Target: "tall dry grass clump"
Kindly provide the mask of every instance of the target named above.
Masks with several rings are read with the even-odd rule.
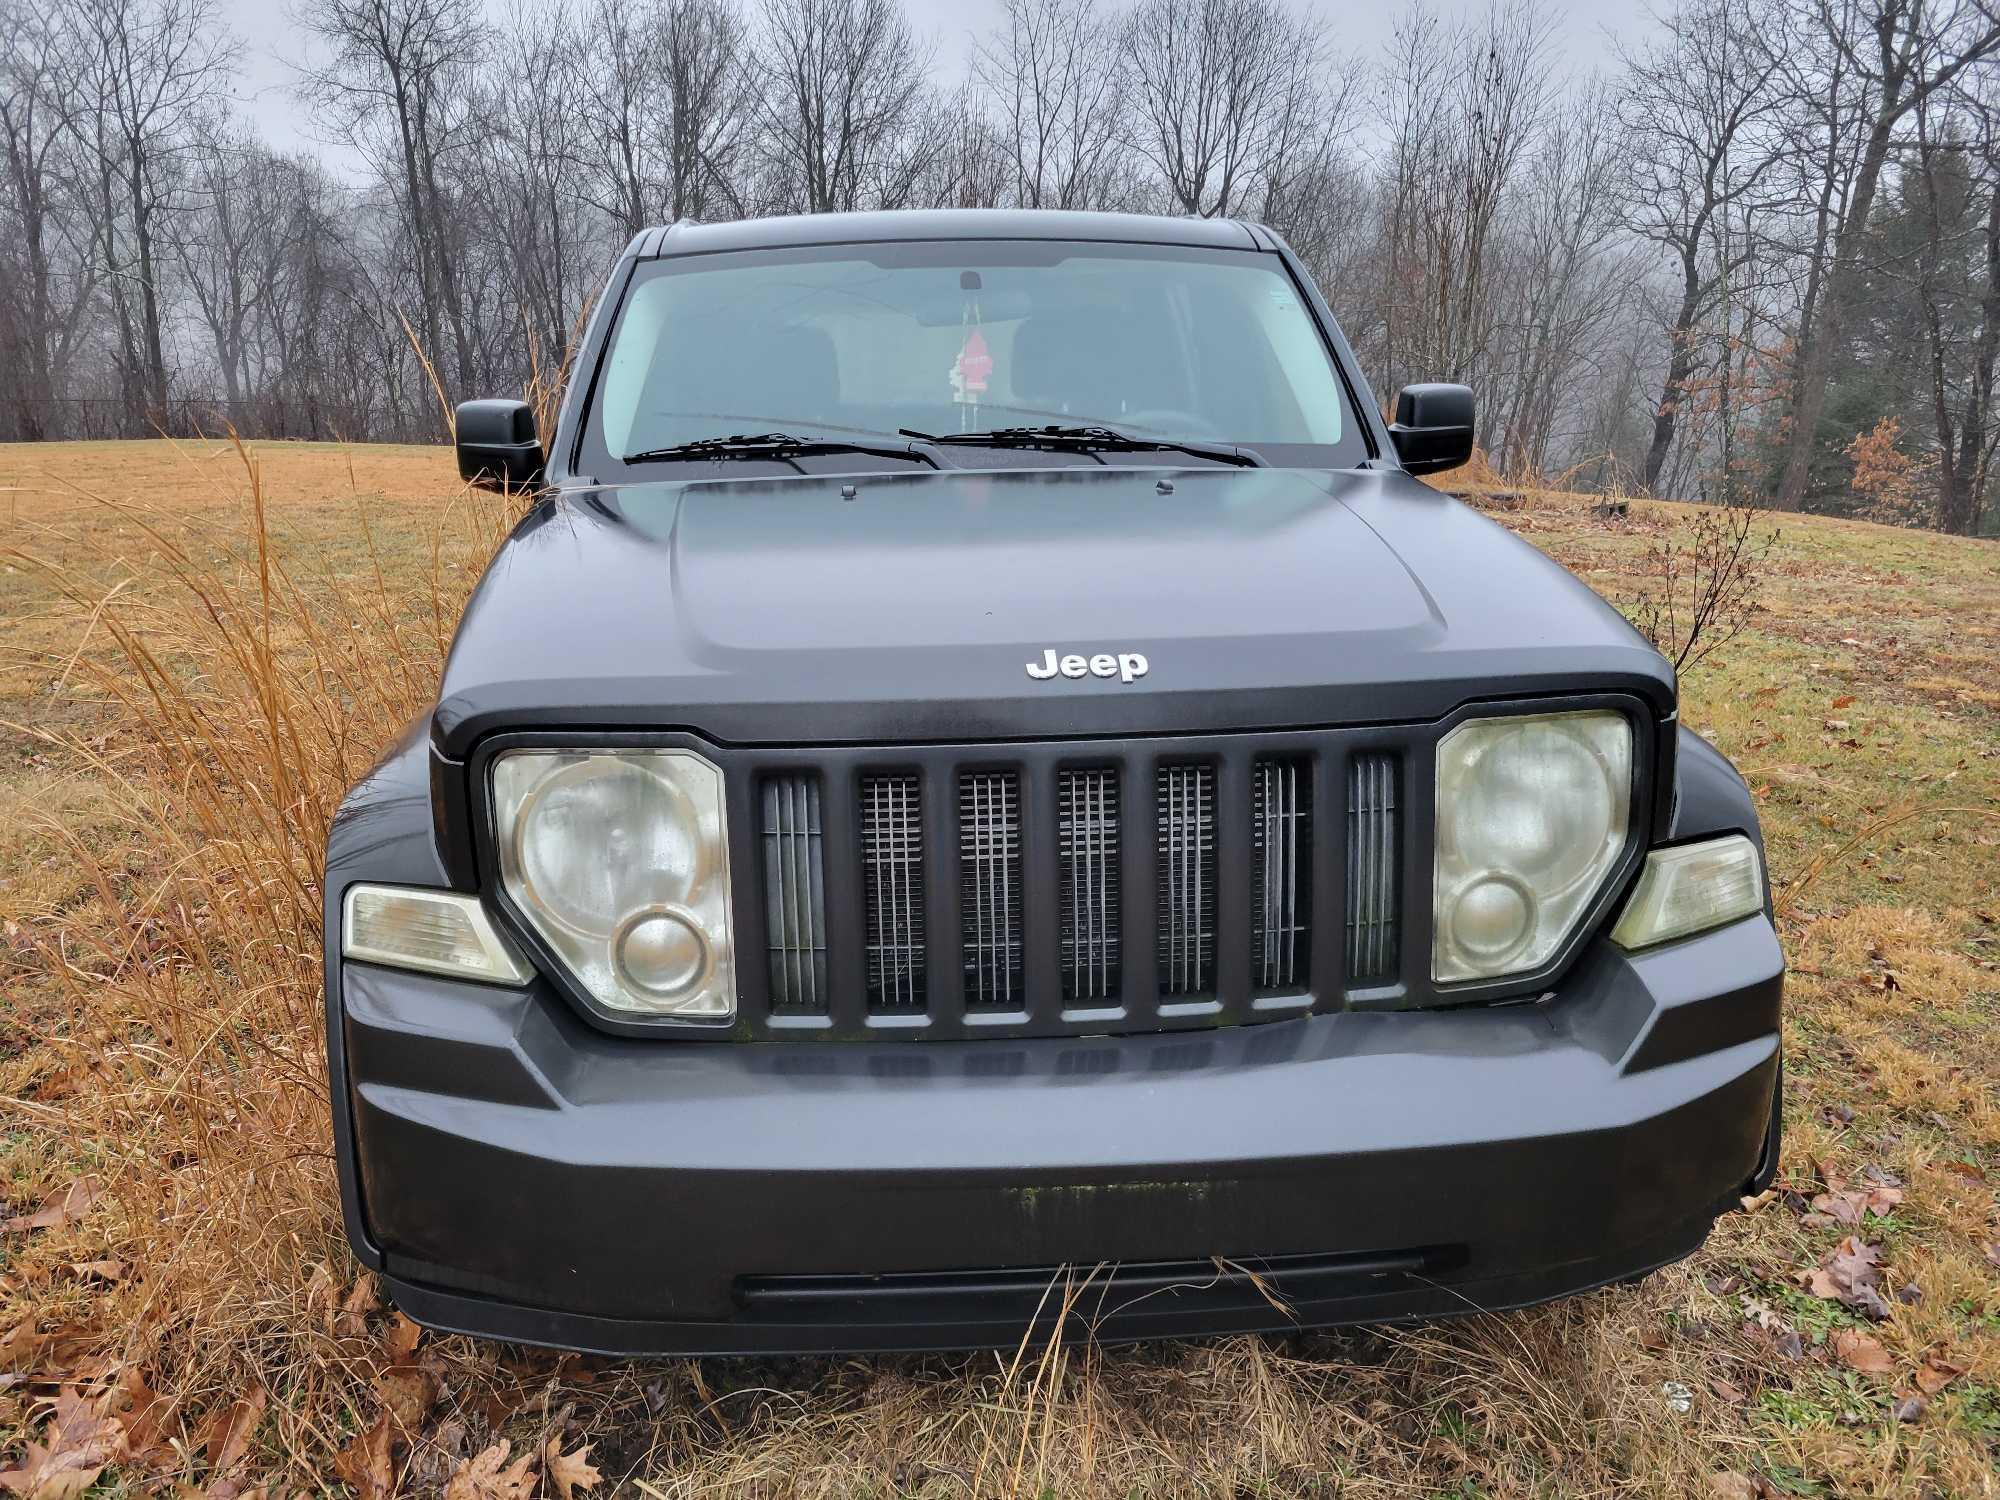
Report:
[[[132,572],[152,581],[106,602],[90,570],[17,560],[43,570],[96,627],[67,670],[108,709],[100,734],[17,725],[104,786],[108,817],[131,835],[105,843],[55,828],[84,878],[85,897],[28,930],[34,972],[22,986],[40,1021],[12,1109],[31,1146],[12,1153],[19,1201],[23,1161],[35,1164],[48,1225],[11,1249],[3,1330],[10,1363],[128,1407],[136,1392],[155,1408],[141,1424],[153,1450],[140,1456],[156,1472],[192,1477],[223,1454],[207,1442],[245,1405],[270,1411],[249,1426],[298,1465],[297,1481],[323,1474],[373,1352],[353,1334],[367,1298],[340,1237],[332,1167],[321,989],[321,885],[326,829],[341,797],[408,721],[432,703],[445,649],[472,580],[506,528],[505,506],[469,492],[438,517],[424,562],[385,561],[358,496],[348,518],[360,547],[343,562],[314,544],[278,548],[257,458],[240,448],[244,504],[201,524],[132,504],[108,507],[144,544]]]

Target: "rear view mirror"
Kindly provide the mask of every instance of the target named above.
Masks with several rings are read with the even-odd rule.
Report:
[[[1406,386],[1397,395],[1395,419],[1388,430],[1402,465],[1410,474],[1428,474],[1463,465],[1471,456],[1474,431],[1474,409],[1471,388],[1460,384],[1423,383]]]
[[[545,460],[530,407],[520,400],[489,399],[463,402],[456,409],[456,452],[460,477],[486,489],[526,489],[540,483]]]

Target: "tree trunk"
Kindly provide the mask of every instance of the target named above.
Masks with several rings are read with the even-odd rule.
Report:
[[[1654,421],[1653,433],[1646,458],[1644,480],[1648,493],[1654,491],[1675,435],[1679,409],[1693,365],[1693,328],[1700,302],[1699,270],[1696,261],[1698,234],[1683,246],[1683,294],[1671,333],[1672,351]]]

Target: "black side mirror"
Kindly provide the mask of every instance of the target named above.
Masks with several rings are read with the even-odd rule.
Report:
[[[528,488],[540,483],[545,461],[530,406],[519,400],[489,399],[464,402],[456,408],[456,452],[460,477],[481,487],[495,490]]]
[[[1398,394],[1394,421],[1388,429],[1403,467],[1412,474],[1428,474],[1459,466],[1470,460],[1475,430],[1473,396],[1469,387],[1460,384],[1424,383],[1405,386]]]

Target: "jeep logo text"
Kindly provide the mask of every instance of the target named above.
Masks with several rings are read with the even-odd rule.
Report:
[[[1082,678],[1087,675],[1102,678],[1118,677],[1126,684],[1146,675],[1149,669],[1147,658],[1143,654],[1132,652],[1114,654],[1102,653],[1092,655],[1068,654],[1059,657],[1054,648],[1044,650],[1042,661],[1025,663],[1027,674],[1038,680],[1047,680],[1060,675],[1067,678]]]

